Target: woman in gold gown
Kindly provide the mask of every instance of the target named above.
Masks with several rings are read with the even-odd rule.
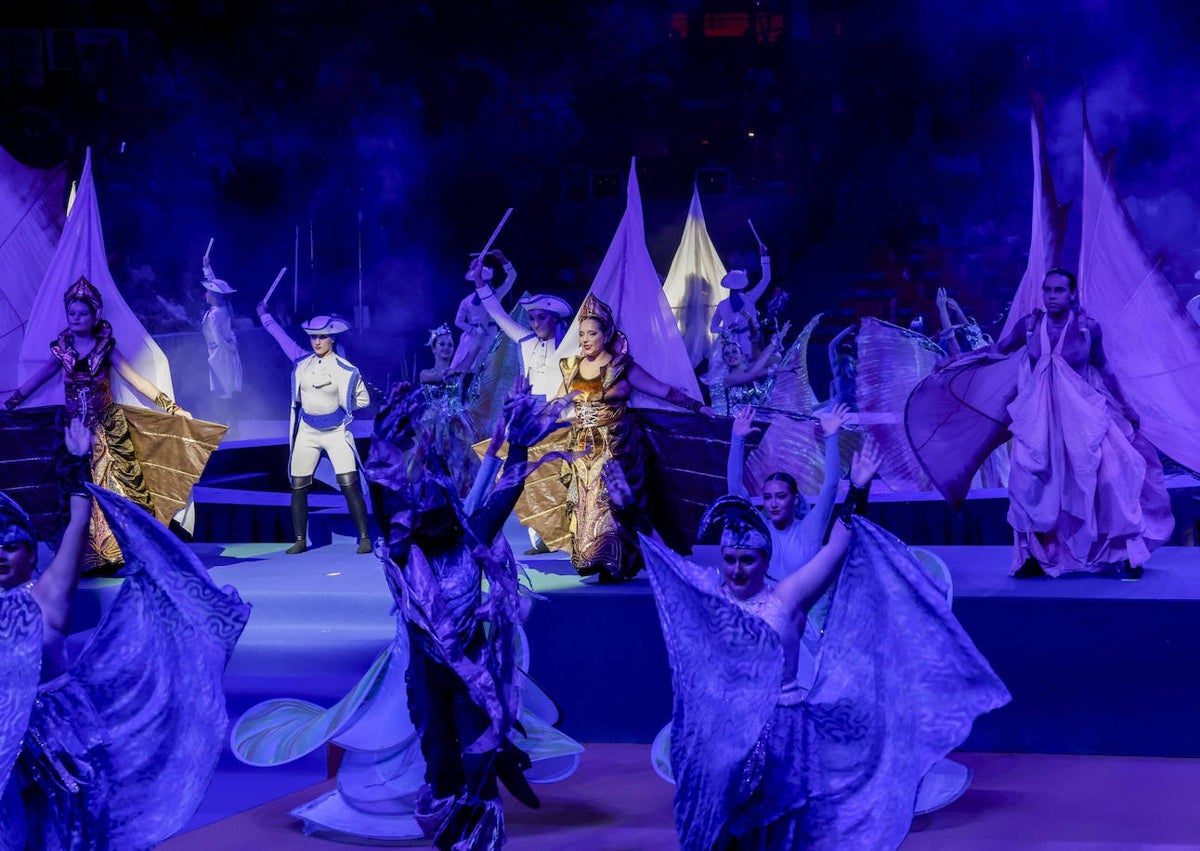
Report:
[[[573,459],[564,463],[563,478],[567,486],[567,508],[570,518],[572,564],[581,576],[599,575],[599,582],[608,583],[630,579],[644,566],[633,518],[646,508],[644,451],[642,434],[628,407],[634,389],[685,409],[711,416],[711,409],[654,377],[636,363],[628,351],[627,339],[615,326],[611,309],[592,294],[581,307],[579,326],[580,353],[560,360],[563,383],[560,395],[573,394],[574,418],[568,440]],[[637,510],[615,509],[609,495],[606,479],[610,465],[617,465],[629,487]]]

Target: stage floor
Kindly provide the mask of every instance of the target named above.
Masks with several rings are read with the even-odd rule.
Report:
[[[1065,849],[1179,849],[1200,847],[1200,813],[1193,804],[1200,787],[1200,761],[1146,758],[960,753],[953,757],[974,769],[974,782],[964,796],[943,810],[916,819],[901,851],[980,849],[987,851],[1061,851]],[[530,811],[505,796],[505,811],[511,851],[559,851],[563,849],[662,851],[678,848],[672,824],[672,787],[652,772],[647,745],[589,744],[576,775],[561,783],[537,786],[543,807]],[[263,851],[308,851],[345,846],[318,835],[306,837],[288,811],[333,787],[330,779],[202,828],[176,837],[160,846],[164,851]],[[429,847],[426,842],[395,843],[403,847]]]

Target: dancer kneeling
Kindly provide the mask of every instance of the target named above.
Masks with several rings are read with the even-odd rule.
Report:
[[[547,403],[530,396],[526,385],[505,404],[509,453],[495,490],[469,515],[463,510],[443,462],[423,444],[419,427],[422,397],[419,392],[398,398],[380,422],[368,465],[368,476],[383,491],[376,502],[386,543],[385,575],[407,625],[410,644],[409,711],[420,734],[428,786],[419,802],[417,816],[438,848],[497,848],[504,840],[503,814],[496,781],[499,777],[523,804],[538,805],[522,774],[530,760],[508,738],[516,714],[512,636],[519,615],[515,559],[500,532],[522,489],[528,470],[528,447],[564,425],[557,420],[571,397]],[[489,586],[488,602],[482,605],[481,584],[485,576]]]
[[[675,697],[670,757],[676,781],[675,822],[684,851],[741,848],[784,849],[808,848],[873,851],[898,847],[907,833],[920,780],[930,767],[965,739],[976,716],[1005,704],[1009,694],[950,613],[943,592],[899,541],[853,512],[861,509],[863,495],[854,488],[834,521],[827,544],[809,561],[771,587],[765,580],[773,544],[764,518],[742,497],[722,497],[705,513],[701,535],[720,529],[723,563],[720,574],[685,560],[654,539],[642,538],[672,668]],[[807,609],[836,580],[813,689],[806,694],[796,681],[796,663]],[[864,473],[861,456],[851,466],[855,480]]]

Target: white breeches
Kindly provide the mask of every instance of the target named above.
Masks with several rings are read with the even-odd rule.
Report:
[[[351,433],[344,427],[322,431],[313,428],[301,420],[297,431],[291,455],[289,472],[290,476],[312,476],[316,470],[322,451],[328,456],[336,474],[350,473],[356,471],[356,457]]]

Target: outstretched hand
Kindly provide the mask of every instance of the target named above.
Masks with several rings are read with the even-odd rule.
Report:
[[[871,435],[867,434],[860,450],[854,453],[850,468],[850,480],[852,485],[861,488],[866,487],[878,471],[882,459],[878,444]]]
[[[832,409],[817,415],[824,437],[830,437],[834,435],[849,421],[851,413],[847,404],[843,403],[834,404]]]
[[[575,400],[576,392],[548,401],[531,395],[528,380],[518,375],[513,391],[505,401],[504,408],[505,431],[510,445],[528,447],[537,443],[553,432],[566,427],[568,423],[561,419],[562,412]]]
[[[603,480],[611,502],[616,508],[627,508],[634,504],[634,497],[623,470],[619,463],[611,462],[604,465],[601,474]]]
[[[83,424],[81,418],[73,418],[65,430],[64,439],[68,451],[73,455],[79,456],[90,455],[93,449],[94,434]]]
[[[741,409],[734,418],[731,432],[733,436],[745,439],[751,436],[761,433],[761,430],[753,425],[753,417],[756,410],[751,406],[746,406]]]

